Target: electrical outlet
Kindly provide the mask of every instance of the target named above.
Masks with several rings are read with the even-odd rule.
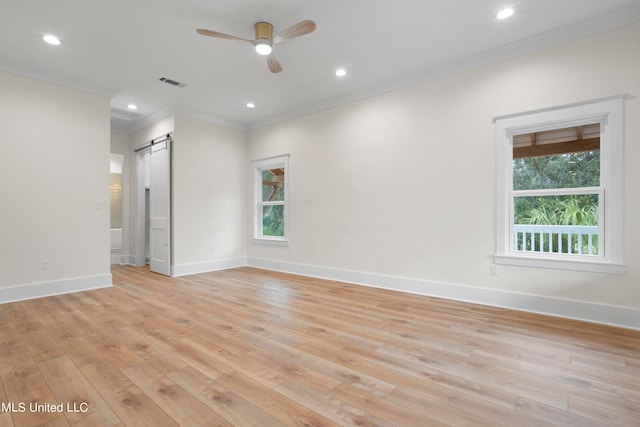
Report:
[[[496,264],[491,264],[490,270],[490,274],[493,276],[499,276],[500,274],[500,269],[498,265]]]
[[[40,266],[41,270],[49,270],[50,268],[50,260],[46,259],[42,259],[41,262]]]

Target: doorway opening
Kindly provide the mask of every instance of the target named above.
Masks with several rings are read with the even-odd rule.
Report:
[[[123,233],[124,223],[123,219],[124,181],[124,155],[111,153],[110,158],[110,237],[111,263],[121,263],[123,254]]]
[[[137,227],[136,240],[136,265],[142,266],[148,263],[150,271],[169,276],[172,276],[171,201],[171,151],[172,137],[170,133],[160,138],[152,140],[148,143],[134,150],[136,154],[137,184],[136,192],[137,196],[136,223]]]

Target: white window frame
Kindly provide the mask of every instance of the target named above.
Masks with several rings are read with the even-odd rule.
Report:
[[[288,245],[289,239],[289,154],[283,155],[257,160],[250,163],[253,175],[253,235],[252,240],[257,243],[264,243],[278,245]],[[285,169],[284,180],[284,201],[280,201],[266,202],[262,201],[262,171],[267,170],[274,169],[281,168]],[[263,220],[263,207],[272,205],[282,205],[284,208],[284,236],[265,236],[262,234]]]
[[[586,102],[498,117],[494,119],[496,126],[497,194],[497,233],[495,263],[510,265],[622,274],[626,271],[623,260],[623,108],[624,95],[620,95]],[[569,190],[576,193],[597,192],[599,196],[600,221],[599,250],[600,254],[596,256],[515,251],[513,241],[513,200],[516,195],[544,193],[554,193],[554,190],[536,190],[513,192],[513,135],[585,125],[591,123],[600,123],[601,130],[600,141],[600,186],[593,188],[581,188]],[[562,189],[563,193],[567,194],[567,189]]]

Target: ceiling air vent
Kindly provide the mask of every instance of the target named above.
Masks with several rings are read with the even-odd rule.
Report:
[[[185,84],[181,83],[171,79],[165,77],[161,77],[159,80],[170,85],[182,88],[186,86]]]

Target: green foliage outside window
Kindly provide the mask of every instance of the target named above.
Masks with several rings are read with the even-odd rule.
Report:
[[[513,159],[513,190],[519,190],[573,188],[586,187],[596,187],[600,185],[600,158],[599,151],[592,151],[531,158]],[[598,225],[598,202],[597,197],[590,195],[568,196],[527,197],[517,203],[514,210],[514,224],[569,225]]]
[[[261,171],[262,183],[262,202],[284,202],[284,169],[280,168]],[[284,237],[285,226],[284,211],[284,204],[263,206],[262,211],[262,236]]]
[[[271,236],[284,237],[284,206],[280,205],[276,205],[274,206],[269,206],[264,208],[263,217],[263,236]]]

